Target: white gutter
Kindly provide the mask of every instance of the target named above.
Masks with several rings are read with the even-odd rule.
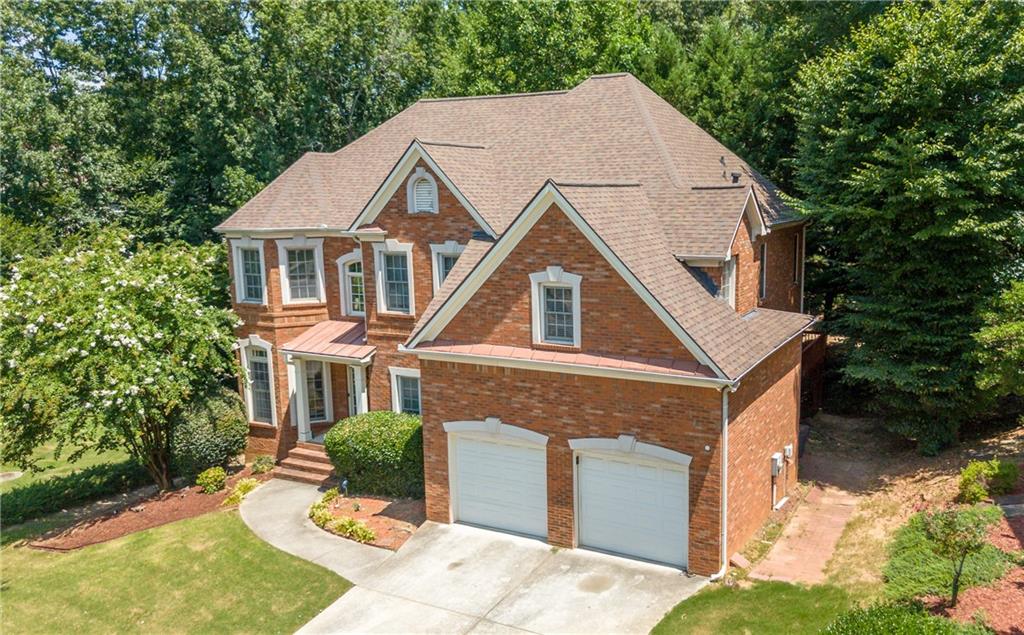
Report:
[[[225,229],[215,228],[214,232],[221,234],[228,238],[259,237],[290,237],[296,235],[300,235],[316,237],[322,236],[341,237],[360,239],[371,239],[385,236],[386,232],[380,231],[350,230],[337,227],[329,227],[325,225],[314,227],[295,227],[240,229]]]
[[[721,569],[709,578],[712,582],[720,579],[725,575],[728,565],[727,539],[728,463],[728,424],[729,420],[728,407],[728,396],[732,389],[722,388],[722,451],[721,455],[722,465],[721,488],[721,519],[720,556],[722,564]]]

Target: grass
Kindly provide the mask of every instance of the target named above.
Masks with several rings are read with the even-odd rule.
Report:
[[[14,489],[25,487],[52,478],[66,476],[76,471],[106,463],[119,463],[128,460],[128,454],[122,450],[112,450],[104,452],[87,452],[75,462],[69,462],[66,455],[59,459],[54,457],[56,446],[55,441],[38,447],[33,453],[32,458],[37,461],[41,471],[27,471],[20,477],[14,480],[0,483],[0,494],[5,494]],[[0,463],[0,472],[13,471],[22,471],[17,465]]]
[[[3,569],[1,575],[3,630],[10,633],[88,633],[133,632],[174,633],[199,632],[292,633],[351,587],[349,582],[329,571],[271,547],[253,535],[234,511],[212,513],[125,536],[119,539],[67,553],[46,552],[11,545],[2,550]]]
[[[818,632],[838,615],[852,606],[853,601],[847,593],[840,588],[828,585],[806,587],[779,582],[754,582],[747,585],[730,587],[719,585],[709,587],[673,608],[652,631],[652,635],[739,633],[755,633],[763,635]]]
[[[953,569],[952,562],[935,554],[924,530],[923,516],[919,514],[911,518],[909,522],[898,530],[889,548],[890,559],[884,570],[886,581],[885,592],[888,597],[899,599],[928,595],[948,596],[951,590]],[[1010,557],[992,545],[987,545],[979,552],[971,555],[966,559],[961,580],[961,590],[974,586],[985,585],[997,580],[1005,574],[1010,562]],[[1001,515],[1000,508],[993,506],[974,508],[969,513],[976,513],[997,520]]]
[[[125,492],[148,482],[148,477],[143,469],[123,451],[88,452],[72,463],[66,455],[58,459],[54,455],[56,444],[50,443],[37,448],[33,455],[40,470],[27,472],[17,479],[0,483],[0,495],[3,499],[0,508],[0,520],[6,526],[22,522],[108,495]],[[0,467],[4,471],[17,470],[17,465],[5,464]]]

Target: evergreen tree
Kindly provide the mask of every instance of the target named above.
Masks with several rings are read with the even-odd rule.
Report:
[[[849,44],[801,68],[795,110],[798,126],[796,177],[809,213],[825,228],[843,258],[849,295],[834,326],[852,342],[845,377],[868,383],[877,395],[876,407],[893,430],[917,440],[922,451],[932,452],[955,439],[958,427],[982,405],[975,383],[974,333],[979,329],[979,308],[997,292],[998,273],[1007,267],[1008,247],[1024,206],[1024,7],[1013,3],[956,1],[931,5],[908,3],[895,5],[854,33]]]

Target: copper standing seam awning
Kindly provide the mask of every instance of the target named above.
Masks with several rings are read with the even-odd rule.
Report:
[[[321,358],[341,363],[368,364],[377,348],[366,344],[365,322],[327,320],[318,323],[281,347],[283,353],[307,357]]]

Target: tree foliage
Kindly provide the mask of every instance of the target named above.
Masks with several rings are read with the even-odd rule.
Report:
[[[222,250],[216,246],[190,247],[181,243],[157,246],[136,244],[123,231],[109,230],[71,243],[59,252],[43,257],[28,257],[18,262],[0,294],[0,350],[4,350],[4,362],[0,369],[0,434],[4,462],[28,463],[33,449],[44,441],[56,440],[59,450],[75,455],[85,450],[122,447],[143,463],[156,483],[164,489],[170,485],[169,452],[172,420],[194,395],[204,392],[208,385],[236,374],[232,329],[238,319],[226,309],[213,308],[224,291]]]
[[[847,303],[834,325],[854,342],[844,374],[849,378],[869,383],[877,394],[876,406],[892,429],[917,440],[924,451],[933,451],[954,439],[959,425],[982,404],[974,384],[973,334],[979,327],[978,308],[997,291],[998,275],[1006,268],[1024,200],[1024,34],[1020,4],[951,2],[936,5],[896,4],[853,34],[850,44],[802,67],[797,92],[797,180],[809,213],[822,225],[840,257]]]
[[[999,395],[1024,395],[1024,280],[1015,280],[982,314],[984,325],[975,336],[978,346],[977,356],[981,366],[978,382],[980,388],[993,391]]]

